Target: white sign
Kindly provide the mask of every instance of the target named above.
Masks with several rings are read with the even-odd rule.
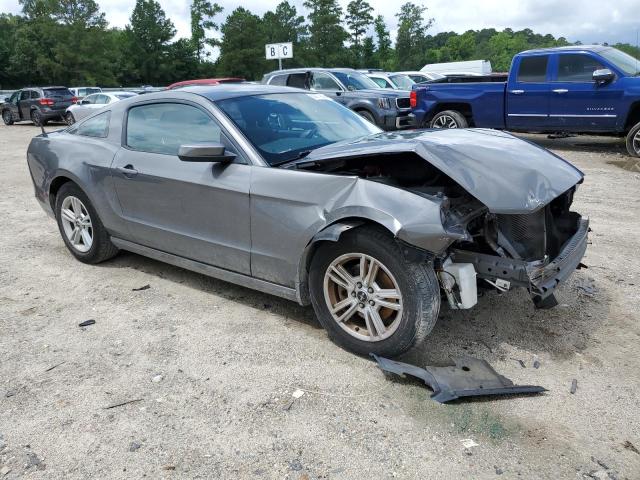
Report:
[[[267,44],[265,47],[266,59],[270,60],[277,59],[289,58],[293,58],[293,51],[292,42],[287,43]]]

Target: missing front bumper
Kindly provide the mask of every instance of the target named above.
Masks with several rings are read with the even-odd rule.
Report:
[[[589,227],[589,220],[585,218],[579,218],[577,231],[565,244],[556,258],[552,260],[531,262],[457,249],[452,250],[452,257],[455,262],[474,264],[478,277],[494,281],[498,279],[508,280],[512,285],[527,288],[531,294],[539,300],[543,300],[554,292],[556,288],[566,280],[580,264],[587,248]]]

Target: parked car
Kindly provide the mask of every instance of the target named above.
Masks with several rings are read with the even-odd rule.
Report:
[[[226,83],[240,83],[245,82],[245,79],[240,77],[226,77],[222,78],[215,78],[199,79],[187,80],[173,83],[166,88],[171,89],[180,88],[188,86],[199,85],[218,85]]]
[[[89,95],[96,93],[101,93],[102,89],[99,87],[72,87],[68,89],[79,99],[81,99]]]
[[[470,308],[477,302],[476,277],[490,288],[524,287],[540,308],[553,306],[555,290],[579,264],[587,246],[588,220],[569,210],[583,174],[569,163],[542,148],[503,132],[488,130],[435,130],[385,133],[359,115],[321,94],[284,87],[241,84],[210,87],[194,87],[133,97],[109,105],[67,129],[33,137],[26,155],[38,202],[57,221],[62,239],[73,256],[83,263],[100,263],[123,249],[312,306],[331,337],[341,345],[360,354],[398,355],[417,344],[430,332],[438,316],[442,289],[452,308]]]
[[[115,92],[102,93],[98,93],[90,95],[67,108],[65,114],[64,119],[68,125],[70,125],[84,118],[99,109],[114,102],[137,95],[135,92],[121,91],[113,91]]]
[[[51,87],[31,87],[16,91],[9,98],[5,98],[5,101],[2,106],[2,117],[5,125],[11,125],[15,122],[24,121],[32,121],[36,126],[44,125],[51,120],[62,120],[65,112],[66,108],[75,103],[77,99],[67,87],[59,86],[53,86]]]
[[[317,68],[299,68],[301,69],[279,70],[266,74],[261,81],[265,84],[301,88],[321,93],[344,105],[353,110],[367,120],[385,130],[396,130],[415,127],[415,123],[410,107],[409,92],[393,91],[382,89],[372,80],[362,73],[352,69],[340,68],[329,69]]]
[[[382,72],[369,72],[365,74],[376,83],[381,88],[386,88],[396,90],[401,90],[410,91],[415,83],[409,76],[403,74]]]
[[[441,79],[446,77],[440,73],[417,71],[403,71],[401,72],[395,72],[395,73],[407,75],[412,80],[416,83],[422,83]]]
[[[640,61],[612,47],[583,45],[525,51],[515,56],[506,82],[459,83],[430,84],[426,86],[417,86],[412,94],[413,111],[420,125],[436,128],[460,128],[470,126],[537,132],[567,132],[626,136],[626,146],[630,155],[640,156]]]

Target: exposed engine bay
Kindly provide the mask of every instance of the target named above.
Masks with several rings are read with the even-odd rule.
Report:
[[[441,277],[441,284],[447,293],[453,295],[452,306],[464,304],[460,295],[458,299],[449,289],[459,287],[460,277],[452,284],[444,278],[453,277],[446,265],[454,263],[473,264],[478,279],[484,280],[483,286],[489,285],[499,290],[508,290],[511,285],[528,288],[537,306],[547,308],[556,305],[552,295],[554,287],[570,274],[562,268],[568,257],[584,254],[588,221],[570,209],[575,191],[575,186],[533,212],[522,214],[495,214],[448,176],[415,153],[384,154],[298,163],[297,168],[334,174],[355,176],[410,191],[440,204],[442,221],[445,230],[458,235],[459,240],[453,242],[445,254],[434,260],[436,271],[447,273]]]

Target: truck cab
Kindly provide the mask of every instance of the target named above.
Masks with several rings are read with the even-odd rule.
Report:
[[[431,84],[415,87],[411,101],[416,120],[420,125],[435,128],[458,128],[470,126],[505,129],[527,132],[567,132],[627,136],[627,149],[631,155],[640,156],[640,61],[612,47],[595,45],[563,47],[525,51],[515,56],[506,82],[497,83]]]

